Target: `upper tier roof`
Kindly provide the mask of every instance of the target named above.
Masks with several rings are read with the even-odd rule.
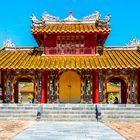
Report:
[[[68,17],[66,19],[62,20],[59,19],[59,18],[52,16],[45,12],[41,17],[39,21],[33,14],[31,17],[32,23],[31,32],[34,34],[39,33],[37,32],[44,33],[60,33],[62,32],[67,33],[65,32],[72,33],[76,33],[76,32],[80,33],[85,32],[89,33],[98,32],[110,32],[110,24],[109,26],[110,17],[108,14],[103,21],[102,19],[101,21],[99,12],[96,11],[96,12],[90,15],[79,20],[73,17],[72,12],[70,12]]]
[[[32,26],[34,27],[31,28],[31,32],[34,34],[39,33],[92,33],[105,32],[109,33],[110,31],[110,27],[108,26],[95,26],[95,24],[87,24],[83,23],[85,24],[81,23],[83,24],[50,24],[39,27]]]

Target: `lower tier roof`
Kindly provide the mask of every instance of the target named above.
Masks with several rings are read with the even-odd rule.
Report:
[[[38,70],[57,69],[130,69],[136,69],[140,68],[140,52],[136,51],[128,50],[116,50],[104,51],[102,55],[96,56],[42,56],[42,52],[40,51],[34,50],[26,50],[8,51],[5,50],[5,51],[0,52],[0,69],[26,69],[30,70],[31,69]]]

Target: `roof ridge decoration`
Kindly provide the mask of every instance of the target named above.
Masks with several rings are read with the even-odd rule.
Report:
[[[104,50],[136,50],[134,51],[139,50],[140,44],[140,40],[134,38],[134,39],[131,40],[130,43],[125,46],[122,46],[118,47],[120,46],[116,47],[117,46],[111,47],[104,47]]]
[[[127,46],[128,47],[136,47],[140,46],[140,41],[137,39],[133,38]]]
[[[41,20],[45,22],[50,21],[55,21],[59,20],[59,17],[56,17],[51,15],[46,12],[45,11],[41,17]]]
[[[100,18],[101,16],[99,12],[97,11],[96,11],[90,15],[85,17],[81,19],[75,19],[77,18],[73,17],[73,13],[71,12],[69,12],[69,16],[63,20],[61,20],[57,17],[51,15],[46,12],[44,12],[39,21],[34,14],[31,17],[32,25],[36,27],[40,27],[45,25],[46,24],[63,24],[61,23],[66,24],[73,24],[88,23],[86,24],[91,23],[93,23],[101,26],[104,25],[102,26],[107,25],[109,25],[109,22],[111,17],[110,15],[106,15],[106,16],[102,21]]]
[[[76,21],[77,19],[73,17],[73,12],[71,11],[70,10],[69,15],[66,19],[65,17],[65,21]]]
[[[94,20],[100,20],[101,15],[100,14],[98,11],[96,11],[90,15],[83,18],[83,20],[91,20],[89,21]]]
[[[15,44],[9,39],[8,38],[5,42],[4,40],[3,46],[5,49],[6,50],[16,50],[17,49]]]
[[[4,41],[3,46],[6,48],[15,48],[16,46],[10,39],[6,39],[8,40]]]

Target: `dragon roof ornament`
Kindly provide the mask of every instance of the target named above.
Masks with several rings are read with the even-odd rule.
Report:
[[[97,21],[95,20],[100,20],[100,13],[97,11],[96,11],[90,15],[83,18],[83,20],[93,21],[93,20]]]
[[[45,11],[41,17],[41,20],[46,22],[49,21],[58,21],[59,19],[59,18],[51,15],[46,12]]]
[[[31,17],[32,25],[36,27],[44,26],[46,24],[63,24],[61,23],[68,24],[72,24],[87,23],[96,23],[100,25],[109,25],[109,22],[111,17],[112,16],[108,15],[102,20],[100,18],[101,16],[99,12],[97,11],[94,12],[94,13],[81,19],[78,19],[74,18],[72,12],[69,12],[69,16],[63,20],[61,20],[57,17],[50,15],[46,12],[44,12],[39,21],[34,14]]]
[[[16,46],[10,39],[6,39],[8,40],[4,41],[3,46],[6,48],[15,48]]]
[[[128,47],[136,47],[140,46],[140,41],[134,38],[134,40],[133,38],[127,46]]]

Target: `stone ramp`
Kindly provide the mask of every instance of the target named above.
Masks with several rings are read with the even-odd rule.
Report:
[[[101,123],[97,122],[48,122],[44,121],[46,122],[38,122],[30,128],[22,132],[13,138],[12,140],[34,140],[124,140],[126,139],[110,128]]]

